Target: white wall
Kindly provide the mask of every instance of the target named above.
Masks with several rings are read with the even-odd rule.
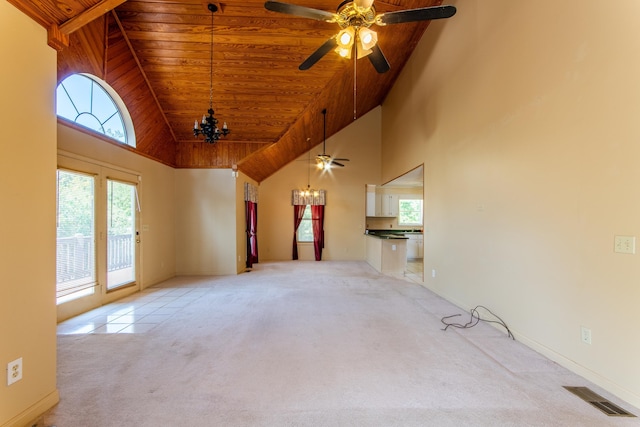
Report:
[[[315,168],[315,156],[322,152],[322,145],[311,148],[310,152],[313,165],[309,165],[308,154],[304,154],[260,183],[260,199],[258,205],[258,236],[260,260],[291,260],[293,233],[293,208],[291,204],[291,190],[306,188],[309,181],[312,188],[327,190],[327,199],[325,211],[325,244],[322,260],[365,260],[365,184],[380,184],[380,108],[376,108],[327,140],[326,152],[336,157],[351,159],[344,168],[336,168],[324,173]],[[313,243],[301,243],[299,247],[299,260],[314,260]],[[313,143],[322,143],[322,136],[310,135]]]
[[[0,425],[24,425],[59,401],[56,385],[55,226],[56,117],[54,107],[56,64],[56,52],[48,47],[46,31],[7,2],[0,2],[0,54],[2,61],[0,68],[0,119],[2,134],[0,141],[0,257]],[[19,357],[23,362],[23,379],[8,387],[6,380],[6,365]]]
[[[238,265],[237,232],[236,180],[229,169],[177,169],[175,173],[176,211],[176,274],[181,275],[215,275],[236,274]]]
[[[449,20],[432,23],[383,106],[382,152],[384,157],[383,179],[395,176],[417,157],[425,160],[425,270],[437,269],[437,278],[426,277],[428,287],[466,308],[484,304],[502,317],[522,341],[590,379],[634,405],[640,407],[640,341],[636,339],[636,310],[640,295],[640,255],[613,253],[614,235],[640,236],[640,85],[640,40],[637,23],[640,19],[640,3],[632,0],[618,0],[613,7],[578,0],[529,2],[467,0],[455,2],[459,13]],[[592,330],[592,345],[580,341],[581,325]]]

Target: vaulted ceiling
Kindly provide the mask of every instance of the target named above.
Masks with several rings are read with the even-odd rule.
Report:
[[[148,0],[7,0],[48,30],[48,43],[58,51],[58,81],[75,72],[91,73],[107,81],[121,96],[132,116],[137,138],[136,152],[177,168],[237,168],[258,183],[323,140],[323,109],[326,109],[327,138],[381,104],[428,25],[430,21],[376,27],[379,45],[391,66],[388,72],[379,74],[365,57],[355,62],[330,52],[305,72],[297,69],[301,63],[340,29],[336,24],[265,10],[264,0],[248,0],[227,2]],[[214,144],[208,144],[193,136],[193,122],[208,111],[210,96],[211,14],[207,3],[214,3],[219,9],[213,16],[213,109],[218,120],[227,122],[231,133]],[[441,0],[375,0],[377,13],[439,5]],[[331,12],[336,12],[339,0],[287,0],[286,2]]]

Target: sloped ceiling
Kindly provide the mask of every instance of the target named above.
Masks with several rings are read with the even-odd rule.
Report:
[[[213,16],[213,78],[211,74],[211,14],[205,1],[131,1],[116,0],[54,1],[8,0],[48,30],[50,45],[58,50],[58,81],[75,72],[91,73],[107,81],[122,97],[133,119],[137,138],[136,152],[177,168],[236,168],[260,182],[323,140],[323,109],[327,109],[327,138],[381,104],[428,25],[429,21],[377,27],[379,44],[391,66],[390,71],[379,75],[366,58],[356,61],[344,59],[331,51],[309,70],[300,71],[297,66],[337,31],[338,25],[265,10],[263,0],[245,0],[241,2],[215,3],[219,10]],[[231,133],[214,145],[193,137],[193,123],[209,109],[211,81],[215,117],[228,123]],[[441,1],[393,0],[374,3],[378,13],[438,5]],[[338,7],[337,2],[326,0],[299,0],[290,3],[332,12]]]

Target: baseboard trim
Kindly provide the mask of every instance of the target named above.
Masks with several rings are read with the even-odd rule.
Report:
[[[59,401],[59,393],[57,389],[48,395],[8,421],[0,426],[1,427],[30,427],[30,423],[42,416],[47,411],[55,406]]]
[[[637,408],[640,408],[640,397],[632,392],[598,373],[591,370],[586,367],[575,362],[556,352],[549,348],[542,345],[515,331],[514,334],[517,340],[553,361],[593,383],[627,403]]]
[[[563,367],[573,372],[605,390],[625,402],[637,408],[640,408],[640,396],[616,383],[596,372],[578,363],[526,336],[513,329],[510,329],[516,339],[528,347],[557,363]],[[466,305],[431,286],[424,284],[424,287],[453,304],[464,310],[469,311],[471,307],[466,307]],[[490,324],[492,326],[500,329],[500,325]]]

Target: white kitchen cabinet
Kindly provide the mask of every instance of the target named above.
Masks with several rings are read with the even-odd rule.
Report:
[[[399,206],[399,195],[395,194],[386,194],[376,191],[376,185],[366,184],[366,216],[371,217],[397,217]]]
[[[377,202],[376,198],[375,185],[366,185],[366,216],[373,217],[379,215],[376,208]]]
[[[407,244],[407,259],[419,259],[423,258],[423,234],[406,234],[406,237],[408,237]]]
[[[380,194],[380,209],[379,216],[384,216],[395,217],[398,215],[399,201],[399,195],[395,194]]]

